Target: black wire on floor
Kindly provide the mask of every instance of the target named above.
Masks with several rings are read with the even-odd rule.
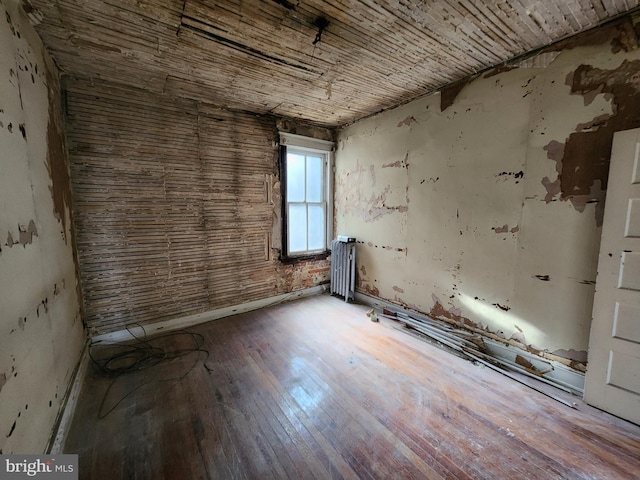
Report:
[[[115,410],[125,399],[144,386],[157,383],[175,382],[174,386],[187,376],[196,366],[203,352],[206,356],[202,366],[211,374],[211,369],[207,364],[209,357],[209,351],[203,348],[204,338],[201,334],[184,330],[178,330],[148,339],[146,331],[142,325],[133,322],[125,327],[135,341],[132,343],[102,343],[92,344],[89,348],[89,355],[98,372],[104,376],[113,377],[102,399],[98,413],[98,418],[103,419]],[[180,358],[195,353],[194,363],[179,375],[165,379],[143,382],[130,390],[115,403],[111,408],[104,412],[108,397],[115,383],[121,376],[159,365],[165,362]],[[171,338],[175,339],[181,336],[189,336],[193,343],[193,347],[171,349],[155,346],[151,343],[159,340]],[[143,335],[138,337],[131,329],[132,325],[142,329]],[[113,351],[103,356],[98,353],[101,349]]]

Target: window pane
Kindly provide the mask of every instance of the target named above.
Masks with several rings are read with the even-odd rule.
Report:
[[[307,250],[307,225],[306,204],[290,204],[288,214],[288,232],[289,230],[288,243],[290,252],[299,252]]]
[[[305,202],[305,159],[304,155],[289,153],[288,152],[287,157],[286,176],[287,174],[287,202]]]
[[[309,250],[324,250],[325,246],[325,218],[324,211],[325,209],[324,205],[308,205],[308,216],[309,220],[308,229],[308,236]]]
[[[323,160],[321,157],[307,156],[307,176],[306,180],[307,184],[307,191],[306,202],[319,202],[323,201],[323,194],[322,190],[323,184]]]

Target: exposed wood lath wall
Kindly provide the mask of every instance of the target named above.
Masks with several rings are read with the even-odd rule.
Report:
[[[95,334],[115,330],[131,322],[145,323],[243,303],[322,283],[328,278],[328,262],[324,260],[293,265],[282,265],[270,241],[273,227],[277,181],[275,119],[221,110],[193,101],[178,100],[121,87],[98,85],[72,80],[67,82],[68,124],[78,250],[87,324]]]
[[[589,28],[638,6],[638,0],[499,0],[488,2],[465,0],[400,1],[396,0],[308,0],[291,2],[287,0],[145,0],[130,2],[91,0],[30,0],[28,8],[46,45],[65,73],[89,79],[103,79],[158,92],[210,102],[225,107],[305,119],[333,126],[342,125],[415,98],[450,83]],[[319,24],[329,22],[320,35]]]

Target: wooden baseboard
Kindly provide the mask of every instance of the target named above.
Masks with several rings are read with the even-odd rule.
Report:
[[[183,317],[176,318],[151,324],[144,327],[144,332],[147,336],[151,336],[160,332],[164,332],[182,329],[221,318],[251,311],[287,301],[319,294],[327,291],[328,285],[317,286],[250,302]],[[125,329],[114,332],[98,335],[91,337],[92,344],[105,343],[117,343],[133,339],[130,331]],[[143,334],[142,330],[135,326],[131,331],[136,334]]]
[[[88,353],[89,342],[86,342],[77,365],[73,373],[59,412],[49,443],[46,450],[47,454],[55,455],[62,454],[67,435],[69,431],[82,386],[89,363],[89,351]]]

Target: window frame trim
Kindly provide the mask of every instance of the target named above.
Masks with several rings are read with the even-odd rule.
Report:
[[[334,215],[333,196],[334,180],[333,176],[334,168],[334,149],[335,143],[330,141],[288,133],[280,132],[280,147],[279,151],[280,163],[282,209],[282,239],[281,260],[293,260],[323,258],[330,252],[330,245],[333,238],[333,229]],[[299,253],[290,253],[288,243],[288,227],[286,161],[288,147],[294,151],[299,151],[305,154],[309,153],[323,155],[326,159],[326,164],[323,170],[324,182],[324,193],[326,202],[325,221],[325,248],[321,250],[307,251]]]

